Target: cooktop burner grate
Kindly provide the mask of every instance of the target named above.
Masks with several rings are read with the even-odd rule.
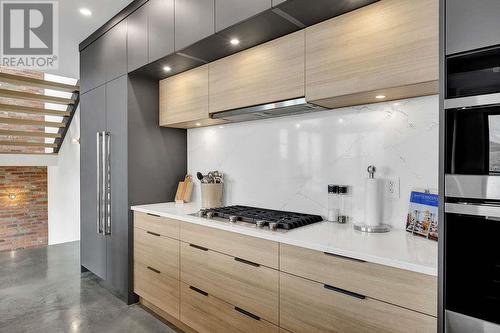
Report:
[[[322,217],[318,215],[314,215],[282,211],[259,208],[236,205],[237,206],[231,206],[208,209],[207,212],[213,212],[214,217],[224,218],[227,219],[230,217],[237,217],[238,222],[239,221],[250,223],[255,223],[260,220],[265,221],[266,226],[271,222],[275,222],[278,224],[278,228],[288,230],[296,228],[314,223],[323,221]]]

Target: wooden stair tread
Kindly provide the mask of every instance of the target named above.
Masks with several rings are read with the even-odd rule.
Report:
[[[61,134],[57,133],[49,133],[38,131],[28,131],[8,130],[0,130],[0,135],[8,136],[33,137],[57,138],[61,138]]]
[[[32,152],[14,151],[8,151],[0,150],[0,154],[8,154],[25,155],[57,155],[56,153],[52,153],[36,152]]]
[[[65,127],[65,123],[61,122],[56,122],[37,120],[25,119],[0,117],[0,123],[2,124],[23,125],[29,125],[38,126],[51,127],[60,128]]]
[[[15,105],[0,103],[0,111],[20,113],[35,114],[47,115],[62,116],[69,116],[71,112],[65,111],[61,111],[50,109],[23,106]]]
[[[80,89],[79,85],[73,85],[56,82],[46,80],[11,74],[5,73],[0,73],[0,82],[4,82],[12,84],[22,85],[40,88],[62,91],[69,92],[78,92]]]
[[[45,95],[43,94],[39,94],[28,92],[17,91],[13,90],[0,88],[0,97],[10,98],[15,99],[34,100],[43,102],[61,104],[73,104],[76,102],[70,98],[65,98]]]
[[[10,146],[29,147],[39,147],[52,148],[56,148],[58,144],[54,143],[33,142],[21,141],[0,141],[0,146]]]

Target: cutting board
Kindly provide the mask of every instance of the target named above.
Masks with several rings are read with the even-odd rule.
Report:
[[[186,175],[185,179],[184,180],[179,182],[177,190],[175,197],[175,202],[178,203],[186,203],[191,201],[191,199],[193,188],[193,184],[191,175]]]

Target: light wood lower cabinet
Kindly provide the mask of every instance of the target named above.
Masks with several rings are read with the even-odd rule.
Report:
[[[435,316],[437,312],[437,281],[436,277],[381,265],[363,262],[308,249],[282,244],[280,248],[280,270],[323,283],[329,284],[383,301]]]
[[[134,214],[134,227],[142,229],[147,231],[152,232],[175,239],[179,239],[179,235],[180,221],[176,220],[135,211]]]
[[[139,262],[134,261],[134,292],[151,303],[175,318],[179,318],[180,299],[179,280],[170,277],[152,266],[146,266]]]
[[[201,289],[212,295],[274,323],[278,324],[279,272],[270,268],[209,250],[201,249],[195,245],[181,242],[181,281]]]
[[[281,273],[280,278],[280,326],[296,333],[331,333],[335,332],[350,333],[366,332],[375,333],[399,332],[403,333],[418,332],[437,332],[437,319],[433,317],[368,298],[361,298],[357,295],[350,295],[341,290],[326,286],[322,284],[284,273]]]
[[[179,241],[143,230],[138,228],[134,228],[134,262],[141,264],[146,267],[149,266],[174,279],[179,279]]]
[[[238,308],[215,297],[195,287],[195,288],[181,282],[181,301],[180,320],[184,323],[200,333],[278,333],[278,327],[267,321],[256,316],[246,312],[246,310]]]
[[[247,260],[273,268],[278,269],[278,260],[279,244],[276,242],[243,235],[235,233],[187,223],[181,223],[180,239],[185,242],[195,244],[201,246],[236,257],[242,258]]]
[[[141,297],[142,303],[177,325],[204,333],[250,333],[257,332],[290,333],[435,332],[437,325],[435,316],[437,287],[435,277],[356,260],[225,231],[136,212],[134,220],[134,292]]]

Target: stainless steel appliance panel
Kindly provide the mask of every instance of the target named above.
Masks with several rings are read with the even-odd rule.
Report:
[[[447,197],[492,200],[500,200],[500,176],[478,175],[457,175],[447,174],[445,177],[445,194]]]
[[[446,332],[451,333],[500,333],[500,325],[488,322],[483,320],[468,316],[458,313],[452,311],[446,310],[445,312],[445,316]]]

